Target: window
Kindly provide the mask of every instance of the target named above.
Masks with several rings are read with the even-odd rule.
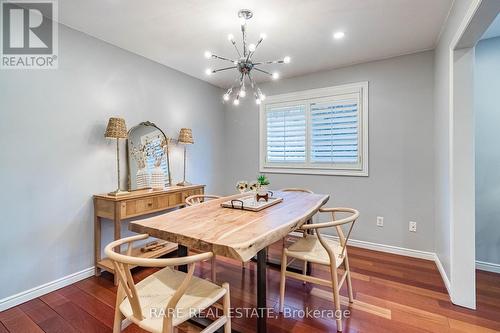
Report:
[[[283,162],[305,162],[306,158],[306,117],[304,105],[275,107],[269,110],[266,115],[267,119],[267,155],[268,161],[276,163]]]
[[[260,112],[261,135],[260,154],[260,172],[364,176],[368,176],[368,82],[318,89],[268,97],[261,105]]]

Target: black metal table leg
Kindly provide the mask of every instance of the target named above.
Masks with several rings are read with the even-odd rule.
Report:
[[[178,249],[177,251],[178,257],[183,257],[188,255],[188,249],[187,247],[182,245],[178,245]],[[187,273],[187,265],[180,265],[177,270]]]
[[[304,273],[303,274],[305,273],[305,275],[311,276],[311,272],[312,266],[310,262],[307,262],[306,268],[306,272],[302,272]]]
[[[257,333],[267,333],[267,325],[266,320],[267,315],[266,292],[266,286],[267,280],[266,271],[267,259],[267,248],[264,248],[257,253],[257,308],[258,312],[257,325]]]

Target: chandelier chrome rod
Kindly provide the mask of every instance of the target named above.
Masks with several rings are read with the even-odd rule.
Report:
[[[253,77],[249,74],[251,73],[247,73],[248,79],[249,77],[250,82],[253,92],[253,94],[257,104],[261,104],[261,101],[266,98],[265,97],[265,96],[260,89],[253,79]]]
[[[241,88],[242,88],[244,81],[244,75],[246,74],[242,73],[240,79],[240,89],[237,93],[235,98],[238,102],[239,103]]]
[[[247,90],[245,88],[245,82],[243,78],[240,83],[240,91],[244,90],[243,91]]]
[[[211,57],[217,59],[228,61],[232,63],[233,63],[236,61],[225,57],[224,57],[213,54],[212,53]]]
[[[241,25],[242,36],[243,44],[243,57],[246,57],[247,55],[246,35],[246,23]]]
[[[241,54],[237,46],[235,41],[233,40],[231,40],[231,42],[235,49],[239,57],[241,58]]]
[[[248,73],[247,75],[249,79],[252,89],[254,92],[254,96],[255,98],[259,98],[259,93],[258,95],[257,90],[260,91],[260,90],[257,85],[253,79],[253,77]]]
[[[216,73],[221,71],[230,70],[228,69],[233,69],[237,68],[237,66],[233,66],[231,67],[227,67],[218,69],[212,70],[212,73]]]
[[[249,79],[252,89],[255,89],[256,84],[255,83],[252,76],[251,77],[250,73],[247,73],[247,75]]]
[[[235,90],[236,86],[236,85],[239,80],[237,77],[234,81],[234,82],[230,88],[228,89],[224,95],[227,95],[227,99],[226,97],[225,100],[229,100],[230,97],[234,90]]]
[[[280,59],[280,60],[269,61],[259,62],[254,63],[255,66],[259,65],[268,64],[281,64],[285,63],[284,59]]]
[[[249,52],[249,54],[246,60],[247,60],[247,61],[251,59],[252,55],[253,56],[257,49],[260,44],[261,44],[263,40],[262,36],[258,41],[253,52]]]
[[[253,67],[254,70],[255,68],[255,70],[271,76],[273,75],[271,73],[264,70],[260,69],[256,67]]]

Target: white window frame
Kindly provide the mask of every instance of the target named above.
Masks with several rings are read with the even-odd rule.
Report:
[[[298,174],[353,176],[368,176],[368,81],[309,90],[295,92],[284,94],[269,96],[260,104],[259,119],[260,126],[259,145],[259,162],[260,172],[265,173],[275,173]],[[311,150],[310,133],[311,115],[310,104],[320,100],[324,100],[341,95],[351,95],[354,94],[359,94],[359,120],[358,147],[360,159],[359,164],[332,164],[310,163],[310,148]],[[300,103],[306,105],[306,163],[281,163],[267,162],[267,133],[266,110],[268,106],[275,106],[299,104]]]

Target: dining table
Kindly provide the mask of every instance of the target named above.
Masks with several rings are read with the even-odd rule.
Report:
[[[131,222],[128,227],[133,232],[146,233],[153,237],[178,244],[178,256],[187,256],[189,249],[205,252],[212,252],[217,256],[223,256],[245,262],[249,261],[256,257],[257,269],[257,285],[256,298],[257,326],[255,331],[261,333],[267,332],[266,282],[267,266],[266,262],[268,246],[282,239],[312,218],[329,199],[329,195],[323,194],[314,194],[303,192],[286,192],[274,191],[271,196],[283,199],[276,204],[259,211],[244,210],[237,207],[233,208],[224,208],[221,203],[254,195],[250,193],[239,194],[206,201],[200,204],[187,207],[156,216]],[[179,267],[179,269],[185,271],[187,267]]]

